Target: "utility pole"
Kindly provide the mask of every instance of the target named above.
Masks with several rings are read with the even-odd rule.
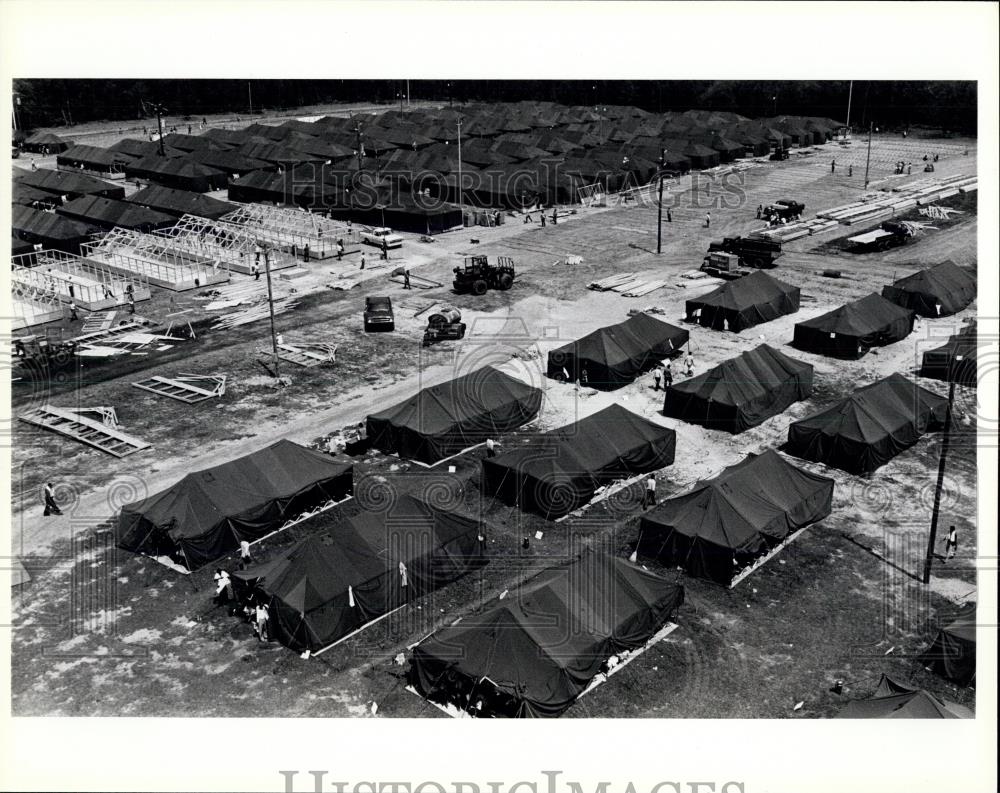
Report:
[[[869,183],[869,171],[871,148],[873,125],[873,121],[870,125],[868,140],[865,177],[864,184],[864,189],[867,191]]]
[[[160,156],[165,156],[165,152],[163,140],[162,114],[166,112],[166,109],[161,104],[149,102],[148,104],[156,111],[159,140],[159,150]]]
[[[262,249],[264,257],[266,278],[268,294],[268,302],[270,317],[270,326],[272,342],[274,375],[276,379],[280,379],[279,368],[279,357],[277,339],[276,335],[271,272],[269,259],[270,249],[270,244],[264,241],[258,240],[257,244]]]
[[[361,132],[361,125],[356,123],[355,130],[357,138],[356,140],[357,146],[357,157],[359,173],[363,168],[362,162],[363,154]]]
[[[14,94],[12,98],[13,100],[12,110],[13,124],[13,130],[16,132],[18,129],[18,124],[17,109],[21,102],[20,96]]]
[[[406,83],[406,104],[408,108],[410,105],[410,89],[409,84],[410,82],[407,78]]]
[[[462,119],[457,120],[457,136],[458,158],[458,186],[457,184],[459,208],[462,219],[462,223],[464,228],[464,213],[462,187],[463,189],[462,174],[461,137],[461,133]]]
[[[663,199],[663,186],[666,149],[663,149],[659,162],[660,167],[658,191],[658,217],[657,240],[657,254],[661,254],[662,250],[662,221]]]
[[[252,100],[252,94],[251,83],[252,82],[248,81],[248,90],[249,112],[249,116],[253,117],[252,116],[253,111],[252,108],[253,107]]]
[[[946,460],[950,444],[952,413],[955,391],[955,383],[954,372],[957,362],[962,361],[962,356],[955,356],[953,361],[949,367],[949,392],[945,418],[945,423],[934,498],[930,531],[923,573],[923,581],[924,585],[929,585],[938,524]]]
[[[853,88],[853,81],[850,81],[849,86],[849,93],[847,109],[846,128],[846,134],[849,135],[850,133],[850,117],[851,107]]]

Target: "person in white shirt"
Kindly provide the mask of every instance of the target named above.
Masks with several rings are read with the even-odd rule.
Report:
[[[248,541],[243,538],[240,542],[240,557],[241,563],[245,566],[254,562],[250,549],[250,545]]]
[[[61,515],[62,513],[55,499],[54,488],[52,483],[45,483],[43,490],[44,509],[43,516],[57,515]]]
[[[259,641],[269,642],[268,633],[268,619],[269,617],[267,607],[263,604],[258,604],[256,611],[256,630]]]
[[[643,506],[644,508],[656,505],[656,482],[655,475],[650,475],[646,481],[646,488]]]
[[[495,448],[496,444],[492,438],[487,438],[486,443],[486,449],[487,457],[490,458],[496,457],[496,452]]]

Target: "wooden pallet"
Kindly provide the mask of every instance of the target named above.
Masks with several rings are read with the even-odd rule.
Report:
[[[113,409],[106,408],[88,409],[65,409],[43,404],[20,415],[19,419],[31,424],[50,430],[83,443],[120,458],[151,447],[151,444],[119,431]],[[82,415],[81,412],[101,412],[105,418],[103,423]]]
[[[94,333],[108,330],[113,324],[117,312],[113,311],[101,312],[93,313],[86,317],[83,324],[82,329],[85,334]]]
[[[319,343],[283,343],[278,345],[279,352],[278,356],[281,360],[308,368],[312,368],[327,363],[335,362],[336,346]]]
[[[134,387],[190,404],[197,403],[215,397],[221,396],[225,393],[226,381],[226,375],[214,375],[204,376],[189,374],[182,374],[174,378],[168,378],[160,376],[154,376],[142,381],[131,383]]]

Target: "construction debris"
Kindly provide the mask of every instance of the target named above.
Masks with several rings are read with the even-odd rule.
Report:
[[[85,318],[82,327],[84,334],[96,333],[107,330],[112,326],[116,315],[115,311],[94,312]]]
[[[134,387],[190,404],[192,404],[223,395],[226,387],[226,375],[214,375],[202,376],[183,373],[173,378],[154,376],[142,381],[131,383]]]
[[[148,443],[119,431],[120,427],[113,407],[78,408],[73,409],[44,405],[19,415],[19,419],[26,422],[55,432],[120,458],[151,447]],[[85,413],[97,413],[101,418],[100,422],[83,415]]]
[[[312,368],[329,363],[335,363],[335,358],[337,346],[322,343],[306,342],[282,342],[277,345],[279,350],[278,356],[281,360],[308,368]]]
[[[637,282],[636,273],[620,273],[588,284],[589,289],[600,291],[606,291],[611,290],[620,285]]]
[[[410,281],[410,287],[418,289],[427,289],[441,287],[442,283],[417,275],[411,273],[409,277]],[[391,272],[390,280],[396,283],[405,284],[406,280],[406,268],[398,267]]]

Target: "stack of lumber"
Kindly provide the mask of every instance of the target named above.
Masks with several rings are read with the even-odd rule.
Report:
[[[664,280],[652,280],[643,282],[626,287],[621,287],[615,290],[620,292],[623,296],[632,298],[644,296],[665,286],[667,282]]]
[[[600,291],[607,291],[622,285],[637,282],[635,273],[620,273],[588,284],[589,289]]]
[[[252,323],[269,317],[270,314],[267,301],[265,300],[245,309],[239,310],[218,318],[211,327],[214,329],[228,329]],[[298,304],[296,298],[291,296],[286,296],[273,299],[274,315],[282,314],[295,308]]]

